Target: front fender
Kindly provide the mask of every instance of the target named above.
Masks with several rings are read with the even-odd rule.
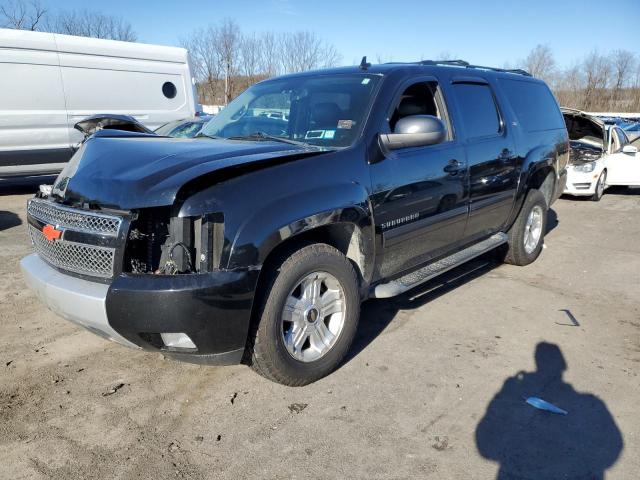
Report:
[[[369,208],[367,190],[358,184],[345,182],[317,188],[287,196],[263,205],[243,221],[233,241],[227,268],[232,268],[249,263],[262,265],[273,249],[286,240],[295,236],[324,226],[342,224],[355,225],[360,236],[360,247],[365,258],[371,258],[374,237]]]
[[[370,179],[367,165],[361,148],[350,148],[249,172],[244,172],[235,177],[211,179],[217,182],[190,196],[180,205],[180,216],[194,216],[210,213],[218,213],[224,217],[224,243],[220,264],[221,268],[261,268],[265,260],[275,247],[290,238],[312,230],[330,225],[352,225],[358,228],[358,250],[367,255],[373,251],[373,229],[369,203],[369,191]]]

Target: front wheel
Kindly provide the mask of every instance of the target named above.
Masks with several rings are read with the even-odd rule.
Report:
[[[326,244],[310,244],[294,252],[270,273],[254,332],[251,356],[251,366],[256,372],[273,381],[291,386],[302,386],[315,381],[331,373],[343,359],[348,350],[355,335],[360,311],[360,301],[356,274],[349,260],[336,249]]]
[[[506,263],[523,266],[531,263],[537,259],[543,247],[544,237],[546,230],[548,209],[546,200],[543,194],[537,190],[530,190],[527,195],[519,215],[513,225],[508,234],[508,248],[504,260]]]
[[[606,177],[607,175],[606,170],[603,170],[597,181],[595,189],[595,193],[592,195],[591,200],[596,202],[600,201],[604,193],[606,182]]]

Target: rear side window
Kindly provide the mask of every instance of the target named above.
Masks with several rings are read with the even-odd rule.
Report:
[[[463,83],[455,83],[452,87],[458,104],[467,138],[475,138],[499,134],[500,129],[500,122],[498,113],[492,92],[489,86],[485,84]]]
[[[509,79],[500,79],[500,83],[504,92],[516,115],[520,124],[525,131],[531,132],[555,129],[565,128],[565,124],[556,102],[552,94],[547,86],[541,83]]]

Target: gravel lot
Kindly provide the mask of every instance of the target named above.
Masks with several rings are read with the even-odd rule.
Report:
[[[363,307],[360,332],[347,362],[336,373],[308,387],[288,388],[268,382],[243,366],[216,368],[176,363],[156,354],[133,351],[105,341],[46,311],[24,285],[17,261],[31,250],[25,227],[24,208],[29,189],[4,189],[0,200],[0,477],[8,479],[201,478],[424,478],[444,479],[495,478],[499,470],[508,478],[598,478],[605,469],[607,479],[636,479],[640,470],[640,382],[638,376],[640,357],[640,190],[620,189],[608,192],[600,203],[562,199],[555,203],[544,252],[536,264],[523,268],[496,264],[487,256],[397,299],[367,302]],[[536,395],[570,412],[565,416],[539,411],[523,402],[527,395]]]

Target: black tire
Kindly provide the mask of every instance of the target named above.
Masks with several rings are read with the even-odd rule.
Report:
[[[543,194],[537,190],[533,189],[528,192],[520,212],[516,220],[508,233],[508,239],[507,250],[504,258],[504,262],[509,264],[522,266],[530,264],[537,259],[543,247],[544,239],[544,235],[546,231],[548,210],[546,200]],[[528,252],[525,246],[525,236],[527,228],[527,220],[534,209],[540,209],[542,217],[541,233],[534,249]]]
[[[591,200],[595,202],[600,201],[603,196],[604,192],[604,188],[606,184],[606,178],[607,174],[606,170],[603,170],[597,181],[595,189],[595,193],[591,196]]]
[[[250,365],[259,374],[272,381],[290,386],[302,386],[313,382],[329,374],[340,364],[350,347],[356,332],[360,311],[360,301],[357,276],[350,261],[336,249],[326,244],[309,244],[285,257],[278,266],[271,271],[263,289],[261,302],[255,316],[250,342]],[[319,359],[307,363],[293,357],[286,348],[282,333],[282,315],[285,302],[290,293],[302,279],[314,272],[327,272],[337,279],[344,294],[344,323],[332,347]]]

